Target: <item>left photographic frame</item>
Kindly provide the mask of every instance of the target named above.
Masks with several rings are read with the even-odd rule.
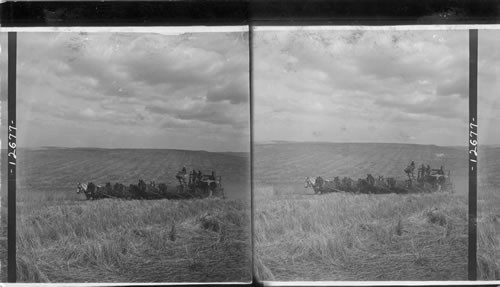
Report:
[[[250,139],[249,35],[248,26],[207,27],[159,27],[143,29],[67,29],[63,31],[17,32],[17,114],[18,124],[16,227],[17,231],[17,282],[132,282],[169,282],[174,283],[197,282],[251,282]]]

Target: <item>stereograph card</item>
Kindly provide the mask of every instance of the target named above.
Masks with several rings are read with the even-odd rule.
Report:
[[[0,232],[0,281],[22,285],[29,283],[119,285],[225,285],[306,286],[499,284],[500,272],[499,157],[500,153],[498,83],[500,69],[499,28],[497,17],[486,10],[490,2],[474,9],[464,4],[405,5],[364,5],[293,0],[286,5],[277,1],[195,1],[83,3],[75,8],[67,2],[8,2],[0,4],[0,87],[1,131]]]

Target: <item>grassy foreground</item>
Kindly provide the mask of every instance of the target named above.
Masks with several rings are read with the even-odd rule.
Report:
[[[250,259],[248,206],[241,202],[218,199],[203,199],[205,200],[175,201],[164,200],[148,201],[134,201],[112,200],[59,202],[55,205],[33,202],[19,205],[17,242],[18,252],[17,264],[18,282],[169,282],[192,281],[198,282],[215,281],[247,281],[251,279]]]
[[[257,186],[255,193],[255,267],[258,279],[267,280],[299,281],[304,280],[467,280],[467,198],[465,194],[453,194],[443,193],[399,195],[395,194],[381,195],[360,195],[341,193],[322,195],[307,194],[302,186],[278,185]]]
[[[500,147],[495,147],[485,146],[480,149],[479,156],[478,170],[477,207],[477,254],[478,279],[483,280],[500,280],[500,171]]]
[[[477,253],[478,275],[478,280],[500,280],[500,192],[500,186],[478,186],[478,217],[477,240],[478,248]]]

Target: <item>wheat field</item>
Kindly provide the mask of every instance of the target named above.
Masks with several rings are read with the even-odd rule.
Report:
[[[390,144],[372,144],[281,143],[258,145],[254,149],[255,195],[255,275],[262,280],[294,281],[325,280],[467,280],[467,197],[466,186],[467,156],[465,148]],[[402,169],[413,159],[417,166],[424,162],[434,166],[442,165],[451,170],[455,193],[395,194],[376,195],[362,194],[336,193],[315,196],[312,191],[304,188],[304,176],[320,175],[331,179],[336,176],[364,177],[368,174],[403,177]]]
[[[479,183],[478,181],[477,196],[478,200],[477,205],[477,219],[478,223],[477,228],[477,238],[478,246],[477,255],[478,279],[483,280],[500,280],[500,148],[486,146],[479,149],[478,175]]]
[[[18,176],[17,235],[17,270],[18,282],[215,282],[238,281],[247,282],[251,280],[250,218],[249,189],[245,182],[248,172],[248,155],[241,154],[162,150],[39,149],[20,152],[18,165],[24,167]],[[111,199],[87,201],[83,195],[75,193],[77,181],[101,183],[118,181],[127,184],[136,183],[139,178],[149,181],[172,183],[176,180],[170,178],[183,165],[206,172],[213,169],[226,180],[224,187],[228,198],[214,198],[190,200],[127,200]]]
[[[294,145],[256,145],[254,156],[254,194],[255,246],[254,271],[257,279],[268,280],[466,280],[467,274],[467,180],[463,161],[466,157],[461,148],[428,146],[414,147],[378,144],[379,148],[360,145],[321,144],[320,148],[306,144]],[[80,161],[89,154],[74,151],[64,156],[57,151],[34,151],[23,159],[34,159],[18,178],[18,278],[20,282],[155,282],[250,280],[251,249],[249,239],[249,205],[243,194],[234,194],[232,199],[218,199],[182,201],[155,200],[151,201],[103,200],[90,202],[75,194],[71,174],[80,173],[92,177],[88,168],[90,162],[97,166],[110,160],[100,154],[87,160],[87,168]],[[368,172],[397,176],[399,167],[412,158],[429,161],[434,166],[442,163],[451,171],[456,193],[361,195],[338,193],[315,195],[303,186],[303,175],[325,174],[359,177]],[[498,190],[500,186],[498,148],[484,148],[480,155],[478,197],[478,278],[485,280],[500,280],[500,223]],[[97,168],[91,171],[106,180],[103,170],[113,178],[121,180],[126,169],[131,182],[140,175],[139,170],[127,166],[138,161],[122,157],[121,163],[115,163],[116,168]],[[235,170],[243,156],[225,154],[227,164],[219,157],[219,168],[226,166],[236,180],[228,183],[232,190],[237,189],[246,169]],[[50,176],[51,168],[43,169],[45,157],[55,159],[51,164],[59,166],[51,181],[43,178]],[[142,169],[151,174],[169,174],[145,163]],[[196,155],[192,158],[180,151],[184,159],[194,164]],[[6,241],[2,240],[1,252],[6,255]],[[39,190],[34,189],[33,179],[38,180]],[[5,214],[5,203],[2,199],[2,213]],[[176,165],[170,160],[172,173]],[[2,264],[4,280],[6,266]],[[3,227],[2,236],[7,236]]]

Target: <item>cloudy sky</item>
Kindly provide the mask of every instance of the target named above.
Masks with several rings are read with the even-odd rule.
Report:
[[[18,33],[18,121],[21,145],[31,147],[48,145],[67,146],[182,148],[220,151],[227,150],[248,150],[249,138],[248,105],[248,45],[246,33],[190,33],[174,36],[157,34],[65,33]],[[257,31],[254,37],[254,134],[257,141],[282,140],[304,141],[429,143],[443,145],[463,145],[467,143],[468,75],[468,31],[381,31]],[[500,30],[479,30],[479,114],[481,143],[499,145],[500,100],[497,94],[500,89]],[[0,33],[0,102],[4,118],[6,105],[6,33]]]
[[[372,142],[387,142],[450,145],[467,145],[468,99],[468,31],[435,30],[431,31],[348,30],[298,31],[261,31],[255,31],[254,42],[255,77],[254,81],[255,141],[287,140],[293,141]]]
[[[133,33],[63,33],[18,33],[18,89],[17,100],[19,135],[18,139],[19,145],[26,147],[51,146],[125,148],[172,148],[215,151],[249,151],[249,63],[248,32],[186,33],[176,35]]]
[[[478,108],[479,139],[480,144],[500,145],[500,94],[500,30],[480,30],[478,34]]]

